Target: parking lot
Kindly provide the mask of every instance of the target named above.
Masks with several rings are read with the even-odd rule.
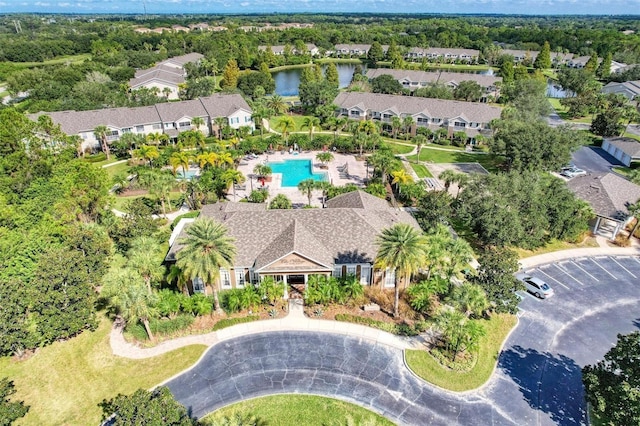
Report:
[[[579,149],[572,154],[572,163],[577,167],[584,170],[589,174],[596,175],[601,175],[610,172],[612,167],[623,166],[623,164],[600,147],[586,146]]]
[[[518,316],[520,323],[508,339],[500,356],[496,373],[482,393],[501,407],[501,412],[512,419],[519,419],[521,424],[586,424],[586,409],[581,378],[581,367],[598,361],[615,343],[618,332],[625,334],[640,328],[640,258],[636,256],[596,256],[570,259],[542,265],[524,271],[547,282],[556,293],[548,299],[540,299],[525,291],[518,292],[522,299]]]

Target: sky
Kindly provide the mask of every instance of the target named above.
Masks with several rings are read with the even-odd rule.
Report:
[[[408,13],[494,14],[561,15],[617,15],[640,14],[640,0],[0,0],[0,14],[20,12],[41,13],[143,13],[154,14],[179,13],[183,14],[198,13],[227,14],[258,13]]]

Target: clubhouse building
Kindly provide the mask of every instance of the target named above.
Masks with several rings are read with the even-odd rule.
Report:
[[[248,283],[257,283],[266,276],[272,276],[278,282],[283,282],[287,293],[293,289],[302,292],[309,276],[316,274],[338,277],[353,275],[364,285],[374,285],[393,288],[398,278],[393,270],[375,268],[374,261],[378,250],[376,239],[382,230],[399,223],[407,223],[419,230],[419,225],[410,213],[392,207],[384,200],[359,190],[337,196],[329,200],[325,209],[312,209],[271,210],[264,204],[226,202],[205,205],[199,216],[212,218],[226,227],[229,235],[235,240],[236,254],[233,265],[229,270],[221,269],[216,287],[221,290],[244,287]],[[165,260],[173,263],[182,246],[180,242],[186,235],[185,230],[195,219],[183,219],[174,230],[169,242],[170,248]],[[192,283],[192,292],[210,293],[209,284],[197,279]]]

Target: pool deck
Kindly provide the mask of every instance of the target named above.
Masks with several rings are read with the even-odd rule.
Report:
[[[255,166],[266,162],[276,162],[288,160],[307,159],[312,161],[314,173],[327,173],[330,182],[335,186],[343,186],[350,183],[363,187],[366,175],[365,161],[357,161],[354,155],[332,152],[334,160],[328,164],[328,169],[319,168],[322,164],[314,157],[321,151],[305,151],[295,155],[285,152],[283,155],[280,151],[270,154],[263,154],[254,159],[243,160],[237,168],[247,179],[245,183],[246,190],[236,190],[235,202],[250,195],[252,184],[254,189],[258,189],[260,185],[252,172]],[[295,187],[282,187],[282,175],[278,173],[273,173],[271,182],[266,182],[269,192],[268,202],[278,194],[284,194],[291,200],[295,207],[301,207],[308,204],[308,198]],[[313,191],[312,206],[321,208],[321,191]],[[342,173],[338,170],[338,166],[343,166],[347,164],[347,173]],[[232,190],[228,199],[234,200]],[[369,173],[373,172],[370,166]]]

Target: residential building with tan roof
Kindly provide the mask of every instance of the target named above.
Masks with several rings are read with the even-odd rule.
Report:
[[[425,58],[429,60],[443,60],[449,62],[461,61],[462,62],[472,62],[477,61],[480,51],[473,49],[441,48],[422,48],[414,47],[407,52],[406,57],[409,59],[420,59]]]
[[[290,285],[301,292],[310,276],[316,274],[339,277],[353,275],[364,285],[375,285],[383,287],[394,287],[396,282],[395,271],[375,268],[374,262],[378,249],[376,239],[382,230],[398,223],[406,223],[419,230],[417,222],[408,212],[392,208],[386,201],[361,191],[355,191],[330,199],[325,209],[271,210],[264,204],[224,202],[204,206],[199,216],[212,218],[225,226],[236,247],[236,255],[232,266],[229,270],[221,269],[218,282],[212,284],[221,290],[242,287],[247,283],[256,283],[267,276],[271,276],[291,291]],[[174,229],[166,262],[175,262],[191,220],[180,224]],[[202,283],[195,279],[193,291],[207,292]]]
[[[232,129],[237,129],[243,126],[248,126],[253,130],[255,126],[252,120],[252,110],[242,96],[238,94],[216,94],[210,96],[186,101],[162,103],[151,106],[124,108],[114,108],[85,111],[64,111],[33,114],[29,117],[35,121],[39,115],[44,114],[49,115],[55,124],[60,124],[62,131],[69,135],[78,135],[83,140],[82,145],[83,150],[99,148],[99,143],[94,134],[94,128],[105,125],[110,130],[107,138],[108,142],[117,141],[124,133],[133,133],[145,136],[152,133],[161,133],[166,134],[172,139],[177,137],[180,132],[196,129],[192,122],[195,117],[203,118],[205,124],[198,129],[207,136],[219,131],[215,119],[222,116]]]
[[[152,90],[156,90],[158,95],[165,95],[167,99],[174,100],[179,98],[179,86],[185,82],[186,74],[184,68],[184,64],[197,62],[204,58],[202,54],[194,52],[185,55],[169,58],[148,69],[141,70],[137,70],[134,78],[129,81],[129,87],[134,90],[144,87]]]
[[[291,47],[291,53],[295,55],[307,53],[312,56],[316,56],[319,54],[319,50],[317,46],[311,43],[305,43],[306,52],[298,52],[292,44]],[[277,56],[284,55],[286,47],[286,45],[275,45],[271,46],[261,45],[257,47],[260,52],[268,50],[266,48],[270,48],[273,54]]]
[[[494,75],[484,75],[471,73],[438,71],[434,72],[413,70],[402,70],[394,69],[378,68],[376,69],[369,69],[366,74],[369,79],[373,79],[382,75],[390,75],[406,88],[413,90],[426,87],[435,84],[443,84],[453,89],[458,87],[462,81],[473,81],[479,84],[484,90],[484,96],[478,101],[486,102],[489,96],[496,98],[499,96],[498,84],[502,82],[502,78]]]
[[[410,115],[414,120],[414,128],[425,127],[435,131],[441,128],[446,128],[450,137],[456,132],[463,130],[472,141],[478,134],[491,135],[490,122],[500,117],[501,109],[484,103],[468,102],[408,96],[353,92],[343,92],[338,95],[333,102],[339,108],[338,113],[351,119],[360,120],[372,119],[387,124],[391,123],[393,117],[405,118]]]

